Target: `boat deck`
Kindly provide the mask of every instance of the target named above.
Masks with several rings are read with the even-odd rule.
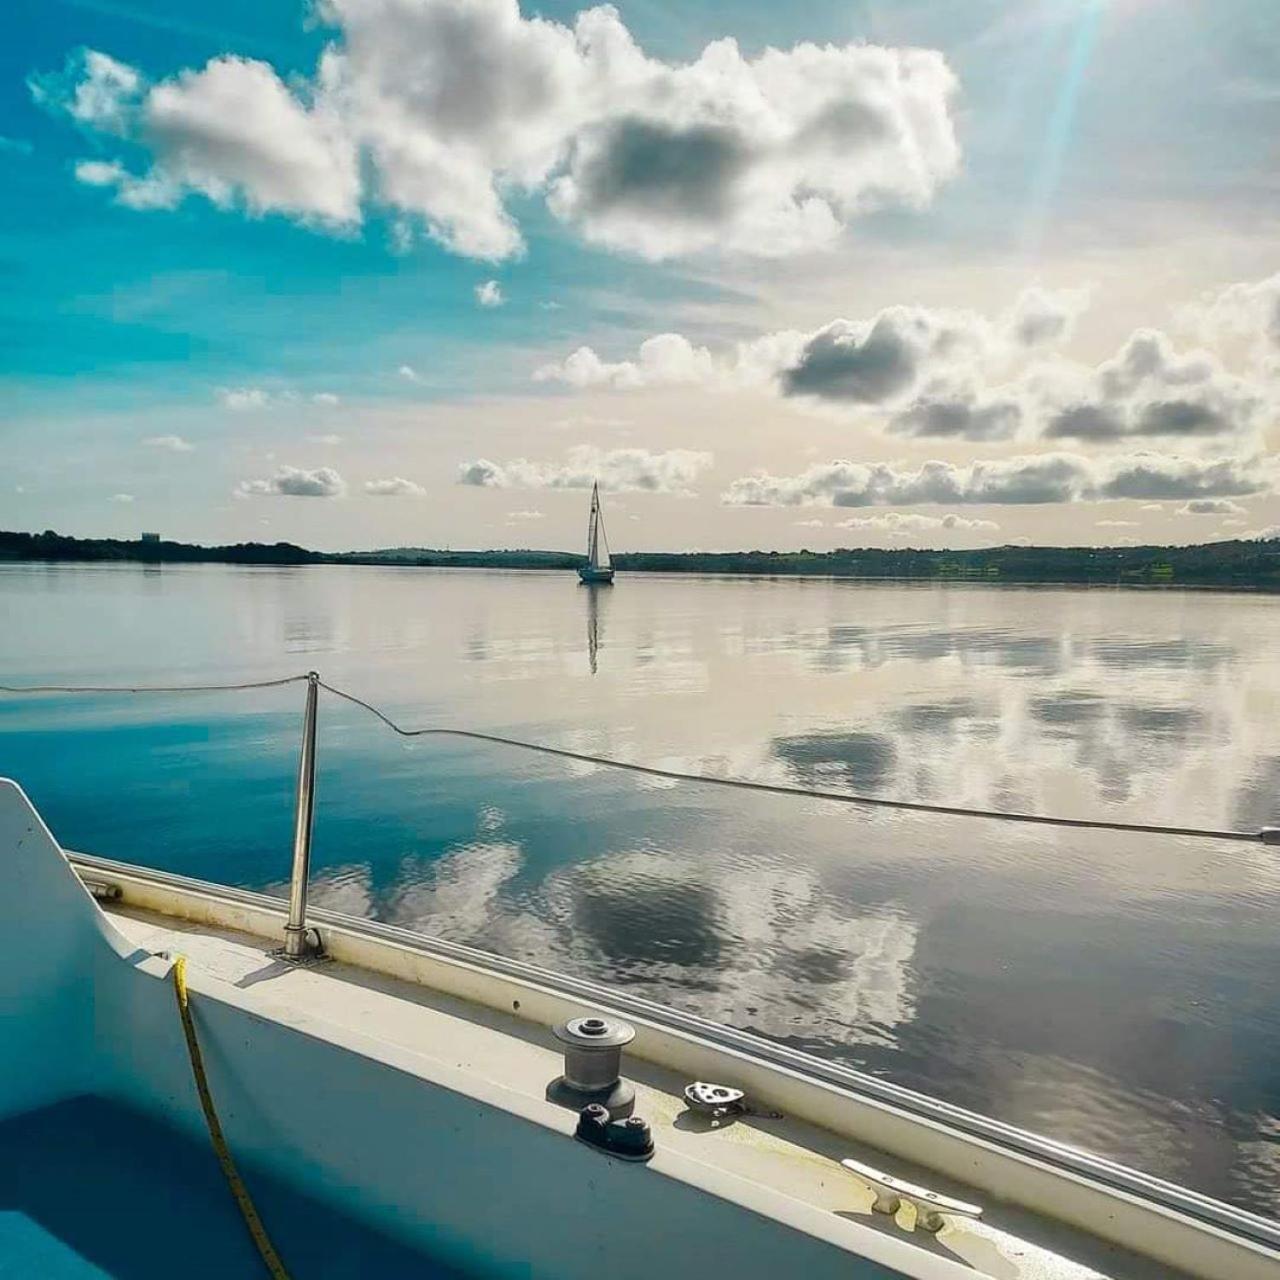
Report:
[[[657,1150],[650,1168],[713,1192],[869,1258],[877,1257],[876,1240],[912,1245],[921,1277],[985,1275],[1001,1280],[1177,1280],[1177,1273],[1012,1205],[987,1202],[982,1223],[951,1219],[936,1236],[913,1228],[907,1212],[894,1217],[872,1213],[873,1191],[838,1163],[848,1156],[965,1200],[976,1198],[968,1188],[796,1119],[749,1116],[718,1124],[687,1109],[681,1095],[687,1081],[647,1062],[626,1058],[623,1073],[636,1085],[636,1112],[651,1123]],[[238,1001],[268,1017],[365,1049],[373,1045],[393,1058],[399,1069],[570,1136],[577,1117],[545,1099],[546,1085],[561,1073],[562,1056],[549,1028],[406,981],[330,960],[298,967],[272,957],[270,943],[259,937],[114,904],[107,908],[113,922],[138,948],[186,955],[198,1026],[200,992],[221,983],[235,990]],[[264,1204],[269,1229],[274,1207]],[[374,1274],[398,1275],[393,1265]]]

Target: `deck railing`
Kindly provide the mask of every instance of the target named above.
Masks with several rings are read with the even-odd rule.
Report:
[[[253,690],[304,682],[306,686],[294,814],[294,830],[288,906],[281,957],[301,963],[323,952],[318,931],[306,922],[315,803],[315,774],[320,690],[369,712],[398,735],[407,738],[434,736],[458,737],[677,782],[712,785],[781,796],[792,796],[871,808],[1069,828],[1237,842],[1280,846],[1280,827],[1265,826],[1255,832],[1126,822],[926,803],[668,769],[475,730],[439,726],[405,729],[382,709],[348,691],[326,683],[315,670],[303,674],[262,681],[229,684],[158,686],[0,685],[0,695],[83,694],[174,694]]]

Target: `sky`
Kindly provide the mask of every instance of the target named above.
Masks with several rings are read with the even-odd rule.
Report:
[[[733,0],[639,0],[596,9],[483,0],[222,0],[19,0],[0,51],[0,418],[0,528],[212,542],[288,540],[323,549],[415,546],[576,548],[584,540],[589,488],[598,479],[614,550],[1183,543],[1275,534],[1280,523],[1280,7],[1271,0]]]

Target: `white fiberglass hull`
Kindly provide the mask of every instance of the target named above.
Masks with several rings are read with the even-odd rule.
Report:
[[[1182,1275],[1254,1280],[1280,1276],[1275,1225],[850,1071],[618,992],[368,921],[314,911],[331,960],[296,968],[273,956],[284,908],[277,900],[75,854],[71,866],[17,786],[0,780],[0,996],[0,1118],[84,1093],[108,1096],[203,1136],[169,979],[172,952],[186,952],[192,1000],[228,1142],[243,1165],[286,1180],[416,1247],[480,1275],[671,1277],[870,1277],[1147,1280]],[[630,1166],[572,1139],[575,1115],[547,1100],[547,1086],[561,1068],[551,1024],[595,1008],[630,1020],[638,1032],[623,1064],[657,1148],[649,1164]],[[838,1164],[847,1155],[989,1208],[985,1221],[948,1220],[935,1236],[871,1209],[875,1190]],[[679,1090],[691,1079],[729,1082],[781,1116],[707,1126],[683,1107]],[[98,894],[113,897],[104,916],[75,875]]]

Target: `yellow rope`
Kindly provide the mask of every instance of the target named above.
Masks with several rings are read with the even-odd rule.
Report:
[[[172,969],[174,987],[195,1083],[208,1132],[220,1165],[247,1228],[272,1280],[290,1280],[288,1275],[265,1229],[230,1153],[216,1113],[189,1005],[185,975],[186,957],[178,954]]]

